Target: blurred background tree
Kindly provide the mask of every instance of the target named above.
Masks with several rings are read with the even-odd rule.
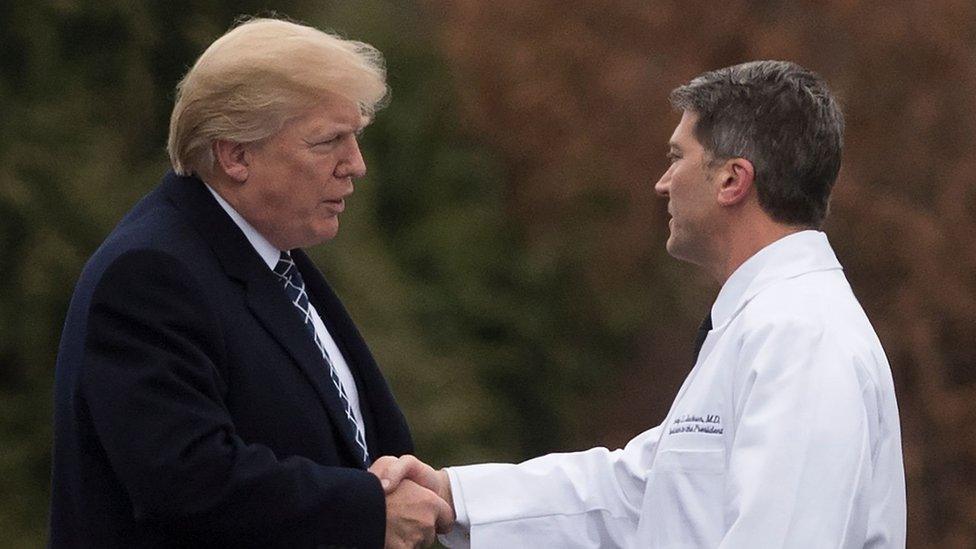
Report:
[[[792,59],[823,74],[841,97],[849,117],[845,161],[826,230],[889,354],[900,400],[909,494],[909,547],[971,547],[976,545],[976,435],[976,388],[976,195],[975,174],[976,7],[969,0],[948,0],[924,5],[906,0],[872,6],[849,0],[710,4],[685,2],[502,0],[313,2],[6,0],[0,11],[0,343],[0,547],[41,547],[46,537],[53,366],[61,327],[73,285],[85,261],[124,212],[156,183],[167,167],[164,145],[174,85],[199,53],[241,14],[277,12],[375,44],[386,56],[394,100],[364,135],[363,149],[371,174],[357,186],[338,239],[312,251],[356,318],[408,415],[422,456],[437,465],[485,460],[518,460],[549,451],[619,444],[661,420],[688,369],[694,328],[716,294],[716,284],[664,253],[666,209],[650,188],[665,168],[666,141],[679,116],[668,108],[667,91],[705,70],[757,58]]]

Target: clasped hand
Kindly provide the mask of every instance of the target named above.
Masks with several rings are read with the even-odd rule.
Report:
[[[388,549],[424,547],[433,544],[436,534],[448,533],[452,528],[455,519],[450,484],[446,471],[437,471],[413,456],[407,455],[400,458],[385,456],[375,461],[368,470],[380,479],[386,494],[386,507],[387,523],[385,544]]]

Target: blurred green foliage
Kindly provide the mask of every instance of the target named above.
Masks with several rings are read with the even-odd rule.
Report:
[[[577,397],[597,382],[591,366],[621,352],[625,338],[590,318],[578,289],[577,270],[570,259],[525,251],[524,236],[506,213],[506,170],[490,151],[457,128],[451,78],[417,6],[410,2],[378,1],[321,3],[295,0],[276,3],[276,10],[307,23],[375,44],[386,55],[393,100],[364,135],[363,149],[371,174],[358,185],[338,239],[311,252],[337,288],[387,374],[415,432],[419,454],[434,464],[523,457],[560,447]],[[16,1],[0,2],[0,250],[0,502],[0,547],[42,546],[45,539],[51,438],[51,385],[60,331],[75,280],[88,257],[129,207],[154,185],[168,166],[164,146],[174,86],[197,55],[241,14],[267,14],[261,1]]]

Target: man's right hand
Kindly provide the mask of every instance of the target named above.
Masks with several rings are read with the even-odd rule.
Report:
[[[434,542],[436,533],[449,532],[454,521],[454,511],[440,496],[410,480],[401,480],[395,489],[388,489],[386,497],[386,511],[387,521],[385,547],[391,549],[426,547]]]
[[[445,469],[436,470],[412,455],[405,455],[399,458],[385,456],[377,459],[368,470],[380,478],[386,493],[390,493],[395,490],[402,481],[408,479],[434,492],[450,505],[453,512],[453,499],[449,477]]]

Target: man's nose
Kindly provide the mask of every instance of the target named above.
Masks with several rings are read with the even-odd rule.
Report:
[[[336,177],[349,177],[355,179],[365,176],[367,169],[356,138],[353,134],[345,145],[346,149],[343,160],[336,166]]]
[[[669,170],[664,173],[655,185],[654,188],[655,192],[660,196],[665,197],[669,197],[669,192],[671,179],[670,172],[670,167]]]

